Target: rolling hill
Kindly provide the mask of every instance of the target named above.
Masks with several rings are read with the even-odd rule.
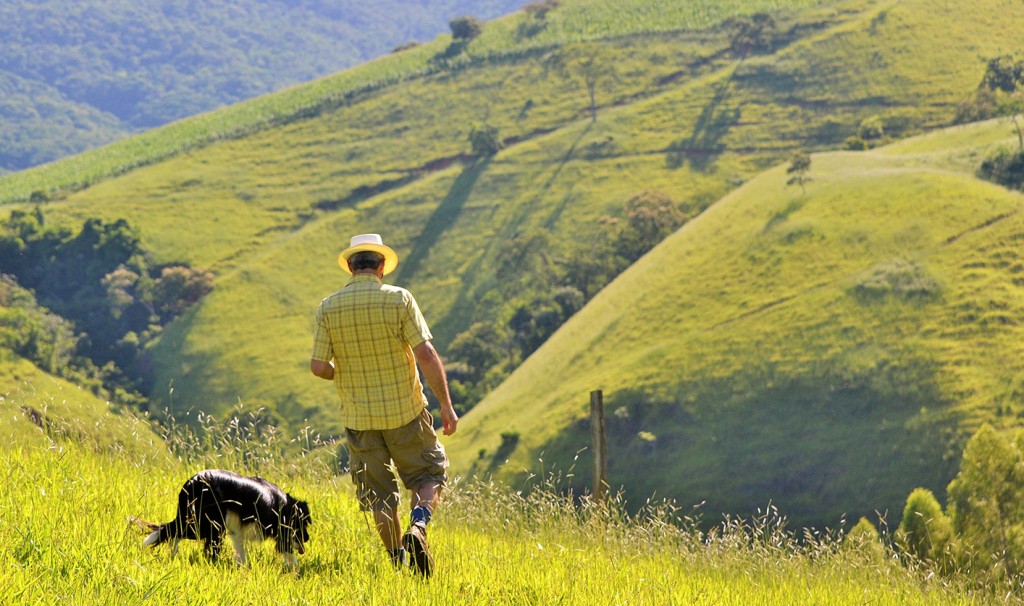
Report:
[[[182,118],[304,82],[379,57],[404,44],[428,40],[447,30],[450,19],[466,16],[487,20],[522,7],[520,0],[463,1],[459,0],[378,0],[374,2],[304,0],[300,2],[265,0],[254,2],[188,3],[148,0],[133,2],[56,1],[44,3],[6,0],[0,3],[0,118],[5,124],[0,133],[0,171],[23,169],[92,148]]]
[[[608,413],[609,482],[637,502],[655,494],[704,504],[709,512],[753,513],[773,503],[796,523],[830,524],[877,511],[898,515],[909,491],[923,484],[940,495],[955,473],[964,440],[981,421],[1019,424],[1024,353],[1020,323],[1024,265],[1016,245],[1024,233],[1024,196],[975,179],[971,159],[994,142],[1013,143],[1013,131],[1003,121],[956,129],[871,152],[834,152],[814,155],[807,193],[786,184],[785,166],[770,170],[731,193],[656,248],[605,289],[467,417],[449,448],[460,472],[496,470],[517,482],[540,468],[570,470],[565,463],[589,443],[588,391],[603,389]],[[576,488],[590,484],[589,453],[576,464]],[[518,434],[515,450],[502,449],[501,433]]]
[[[893,508],[918,484],[940,491],[952,474],[965,434],[983,418],[1015,423],[1020,353],[1015,344],[1014,228],[1020,196],[974,179],[973,170],[990,146],[1011,139],[1009,127],[997,123],[916,139],[866,153],[836,152],[868,119],[880,122],[890,140],[947,126],[954,106],[979,84],[987,59],[1020,44],[1002,23],[1024,17],[1024,7],[990,0],[983,7],[924,1],[671,3],[661,0],[620,3],[564,1],[539,24],[520,13],[492,23],[454,57],[447,37],[314,83],[190,120],[59,163],[0,179],[0,198],[11,208],[26,208],[31,192],[43,191],[48,222],[71,227],[88,217],[128,218],[159,262],[181,261],[216,272],[215,292],[170,326],[150,350],[155,372],[150,395],[155,406],[225,415],[239,403],[269,407],[293,430],[308,424],[328,433],[337,431],[333,390],[307,373],[312,319],[318,301],[343,283],[334,257],[354,232],[379,231],[403,258],[394,281],[416,293],[442,352],[475,322],[506,323],[517,308],[549,295],[558,263],[585,255],[607,216],[620,217],[628,199],[643,192],[658,191],[697,217],[615,280],[468,415],[449,444],[458,472],[496,473],[517,482],[530,472],[568,468],[587,440],[582,416],[590,389],[604,389],[612,412],[613,482],[641,501],[652,494],[705,504],[706,513],[748,512],[774,499],[797,524],[836,524],[841,515]],[[727,16],[771,10],[776,28],[759,53],[734,53]],[[815,152],[806,193],[785,185],[785,161],[796,151]],[[482,124],[497,129],[504,149],[489,158],[471,157],[468,134]],[[587,66],[595,67],[595,117],[588,102]],[[515,450],[501,449],[501,433],[517,432]]]

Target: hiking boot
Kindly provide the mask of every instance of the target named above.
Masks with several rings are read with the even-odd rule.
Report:
[[[425,577],[430,577],[433,566],[433,559],[429,552],[426,536],[426,528],[418,524],[413,524],[402,537],[402,544],[409,556],[411,563],[417,570],[421,574]]]

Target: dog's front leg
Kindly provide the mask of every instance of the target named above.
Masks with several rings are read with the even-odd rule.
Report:
[[[247,564],[246,554],[243,536],[239,533],[231,532],[230,535],[235,551],[235,560],[239,565],[246,566]]]

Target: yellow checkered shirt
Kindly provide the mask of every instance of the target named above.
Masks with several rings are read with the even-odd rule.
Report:
[[[361,274],[353,277],[345,287],[323,300],[317,310],[312,359],[335,364],[334,382],[341,402],[342,420],[347,428],[357,430],[398,428],[413,420],[427,404],[412,348],[433,338],[412,294],[405,289],[383,284],[375,275]]]

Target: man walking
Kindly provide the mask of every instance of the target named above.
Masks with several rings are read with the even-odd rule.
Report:
[[[412,294],[403,288],[383,284],[383,277],[395,269],[399,257],[376,233],[353,236],[338,260],[340,267],[352,276],[346,286],[323,300],[317,311],[310,370],[315,376],[333,381],[340,399],[350,457],[350,470],[362,511],[372,511],[378,533],[396,566],[402,566],[407,556],[420,573],[429,577],[434,566],[426,538],[426,529],[447,479],[448,458],[435,433],[416,364],[439,402],[445,436],[456,432],[458,418],[451,403],[444,366],[431,342],[432,336]],[[395,471],[411,495],[410,527],[402,535],[399,511],[400,493]]]

